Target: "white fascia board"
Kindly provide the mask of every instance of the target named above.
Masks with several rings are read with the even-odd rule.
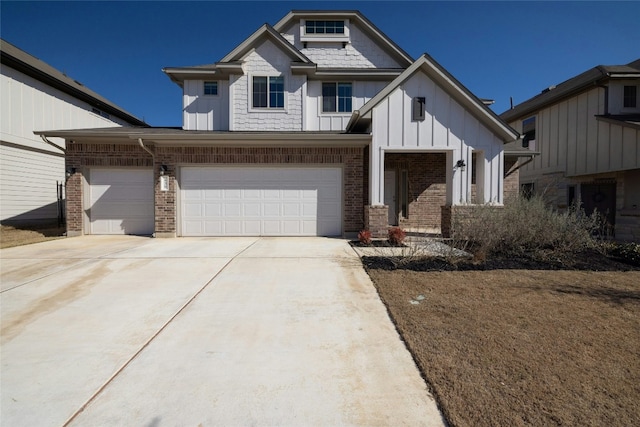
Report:
[[[224,57],[222,58],[218,64],[228,62],[232,62],[245,56],[248,51],[255,48],[257,46],[257,42],[263,37],[269,37],[284,51],[301,62],[306,63],[312,63],[309,59],[271,27],[267,24],[264,24],[250,36]]]

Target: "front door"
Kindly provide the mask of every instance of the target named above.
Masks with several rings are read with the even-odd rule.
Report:
[[[596,211],[603,217],[610,232],[613,228],[615,221],[616,183],[594,183],[592,184],[581,184],[581,196],[582,206],[586,214],[589,215]]]
[[[384,204],[388,206],[389,225],[398,225],[397,205],[396,188],[396,170],[386,170],[384,173]]]

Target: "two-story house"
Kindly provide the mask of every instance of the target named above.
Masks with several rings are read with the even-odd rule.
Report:
[[[520,169],[520,182],[525,192],[543,194],[554,207],[562,210],[577,202],[589,214],[595,210],[604,214],[615,233],[616,239],[640,241],[640,58],[626,65],[598,66],[555,86],[551,86],[538,95],[501,114],[502,118],[524,135],[524,144],[541,154]]]
[[[1,93],[0,114],[0,220],[4,222],[19,223],[56,219],[59,213],[58,199],[63,195],[58,193],[57,184],[65,181],[64,139],[51,138],[54,145],[46,144],[40,137],[33,134],[33,130],[50,129],[70,129],[124,126],[146,126],[144,122],[61,72],[4,40],[0,40],[0,89]]]
[[[505,165],[505,144],[515,142],[519,135],[427,54],[415,60],[357,11],[292,11],[274,25],[265,24],[216,63],[162,69],[183,90],[183,129],[160,128],[38,132],[67,139],[67,167],[74,172],[68,182],[68,235],[107,233],[154,233],[157,237],[237,235],[352,235],[365,228],[382,237],[390,224],[447,231],[453,212],[473,202],[503,204],[506,175],[517,159],[518,150],[507,151],[508,160]],[[506,180],[517,181],[517,173]]]

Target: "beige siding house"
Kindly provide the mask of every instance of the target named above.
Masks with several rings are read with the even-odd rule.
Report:
[[[0,112],[0,220],[4,222],[18,222],[56,219],[58,212],[56,182],[61,183],[65,181],[64,139],[51,138],[61,149],[45,143],[33,131],[45,129],[74,129],[137,125],[144,127],[145,123],[43,62],[1,39]]]
[[[502,118],[525,136],[524,142],[531,149],[541,153],[520,170],[520,183],[524,190],[542,194],[558,209],[565,209],[573,203],[579,203],[589,214],[595,210],[604,213],[617,239],[640,241],[640,58],[626,65],[598,66],[555,86],[501,114]]]

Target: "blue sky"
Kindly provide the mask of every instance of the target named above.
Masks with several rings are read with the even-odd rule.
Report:
[[[2,38],[62,71],[153,126],[181,126],[181,90],[160,70],[164,67],[197,65],[216,62],[265,22],[274,24],[291,9],[357,9],[415,59],[426,51],[477,96],[497,100],[493,107],[498,114],[509,108],[509,97],[517,104],[537,94],[544,88],[561,82],[598,64],[625,64],[640,57],[640,2],[434,2],[418,1],[398,2],[376,1],[218,2],[210,1],[188,2],[15,2],[2,0],[0,4],[0,34]]]

